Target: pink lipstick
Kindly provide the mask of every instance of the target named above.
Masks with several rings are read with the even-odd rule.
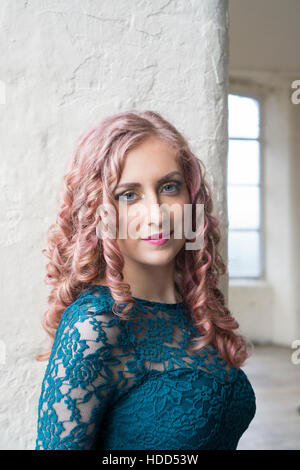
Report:
[[[168,234],[164,232],[160,232],[162,233],[152,235],[146,239],[141,239],[151,244],[158,245],[162,245],[166,243],[171,238],[165,238],[161,237],[164,236],[168,235]],[[170,233],[170,237],[173,233],[173,232],[172,230]],[[160,238],[152,239],[155,237],[159,237]]]

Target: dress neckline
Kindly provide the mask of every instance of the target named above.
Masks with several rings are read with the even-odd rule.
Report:
[[[183,306],[184,302],[183,301],[175,303],[168,303],[155,301],[151,301],[147,299],[144,299],[132,296],[132,298],[138,302],[149,305],[156,305],[165,307],[175,308],[173,307]],[[100,284],[93,284],[92,287],[94,287],[105,288],[109,293],[111,295],[109,286],[104,285]]]

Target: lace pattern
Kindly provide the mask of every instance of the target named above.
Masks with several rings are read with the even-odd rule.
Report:
[[[42,384],[38,410],[36,449],[92,449],[96,448],[117,449],[159,449],[198,448],[225,446],[233,448],[255,414],[255,397],[252,387],[243,371],[227,365],[211,344],[203,348],[200,355],[189,351],[190,337],[199,336],[183,303],[167,304],[138,299],[129,320],[120,320],[111,310],[113,299],[107,286],[92,286],[80,295],[64,312],[60,320]]]

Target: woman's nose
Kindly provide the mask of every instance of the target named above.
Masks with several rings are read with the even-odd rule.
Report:
[[[161,228],[163,224],[163,222],[166,223],[165,219],[168,217],[168,210],[167,206],[160,201],[159,195],[155,194],[151,194],[144,197],[144,203],[147,209],[148,222],[149,224],[154,223],[157,227]]]

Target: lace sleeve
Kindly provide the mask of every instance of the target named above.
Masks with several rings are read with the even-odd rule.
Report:
[[[115,389],[117,372],[120,361],[115,353],[114,346],[118,329],[115,318],[110,314],[88,305],[86,301],[79,304],[75,302],[66,309],[61,317],[42,384],[41,393],[39,401],[36,446],[36,450],[55,449],[94,449],[101,425],[101,421],[110,399]]]

